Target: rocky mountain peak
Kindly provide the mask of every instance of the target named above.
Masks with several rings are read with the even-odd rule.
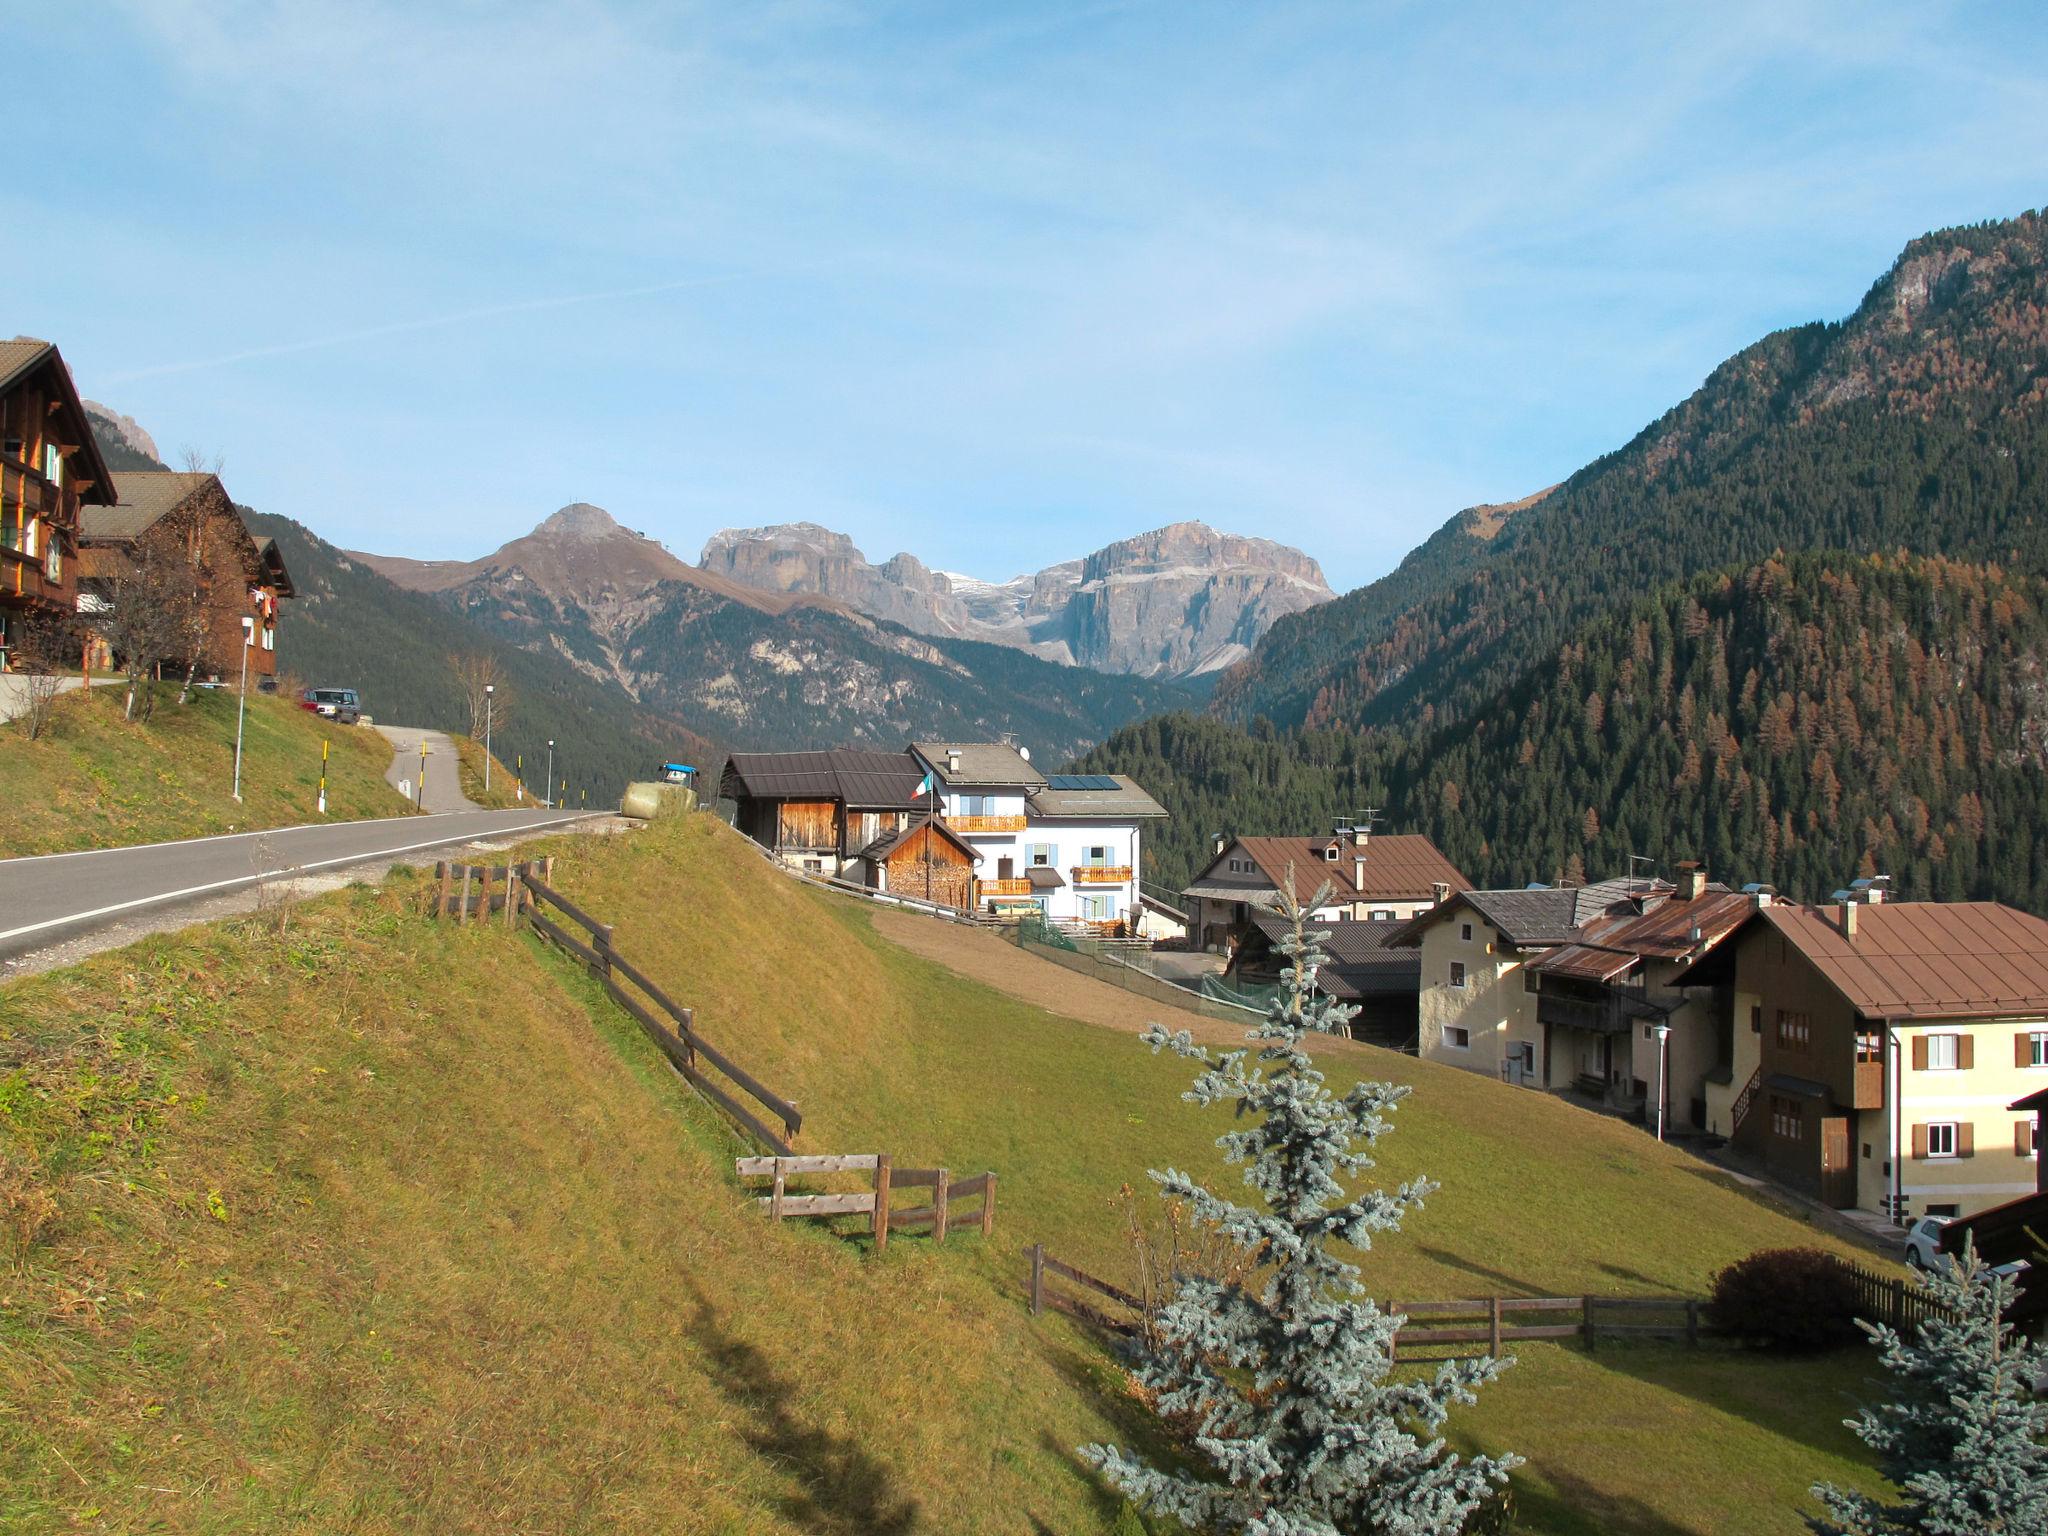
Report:
[[[601,542],[620,535],[638,539],[645,537],[625,529],[603,509],[592,504],[578,502],[563,507],[548,517],[534,529],[534,535],[551,539],[585,542]]]

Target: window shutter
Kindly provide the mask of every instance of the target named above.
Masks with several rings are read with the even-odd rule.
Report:
[[[1957,1063],[1959,1070],[1968,1070],[1973,1067],[1974,1055],[1974,1038],[1972,1034],[1965,1032],[1958,1035],[1957,1054]]]
[[[1915,1071],[1924,1071],[1928,1069],[1928,1040],[1924,1034],[1915,1036],[1912,1043],[1912,1066]],[[1915,1156],[1924,1156],[1924,1145],[1921,1151],[1916,1152]]]
[[[2032,1119],[2023,1119],[2015,1122],[2014,1129],[2014,1148],[2016,1155],[2025,1158],[2032,1152]]]
[[[1972,1122],[1964,1121],[1958,1123],[1956,1131],[1957,1156],[1961,1158],[1973,1157],[1974,1153],[1974,1126]]]
[[[1925,1160],[1928,1155],[1928,1127],[1924,1124],[1917,1124],[1912,1127],[1912,1158],[1916,1160]]]
[[[2031,1034],[2022,1030],[2014,1035],[2014,1065],[2019,1068],[2025,1068],[2031,1065],[2032,1053]]]

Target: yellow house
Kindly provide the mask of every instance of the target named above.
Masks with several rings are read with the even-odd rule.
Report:
[[[2048,921],[1996,903],[1894,903],[1873,886],[1825,907],[1777,903],[1760,908],[1738,934],[1674,980],[1721,989],[1734,1069],[1725,1088],[1709,1094],[1709,1123],[1783,1182],[1838,1207],[1856,1207],[1906,1220],[1923,1215],[1968,1215],[2037,1190],[2037,1118],[2015,1104],[2048,1086]]]

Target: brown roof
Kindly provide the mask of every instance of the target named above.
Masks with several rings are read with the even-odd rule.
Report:
[[[2048,920],[1992,902],[1930,903],[1885,902],[1857,907],[1856,937],[1845,937],[1839,925],[1839,908],[1773,904],[1757,914],[1794,946],[1865,1017],[1910,1021],[2048,1012]]]
[[[54,344],[34,338],[20,336],[0,343],[0,392],[10,388],[48,361],[55,367],[60,396],[64,399],[82,437],[76,450],[86,458],[92,483],[79,498],[86,504],[111,504],[114,499],[112,478],[68,369]]]
[[[932,798],[916,794],[923,772],[908,753],[850,749],[783,752],[737,753],[730,756],[721,776],[721,796],[778,800],[834,800],[856,809],[904,809],[930,806]]]
[[[80,536],[85,540],[127,541],[136,538],[161,519],[182,506],[210,485],[219,486],[216,476],[206,472],[150,471],[120,473],[113,482],[118,504],[81,510]]]
[[[1624,974],[1637,964],[1639,957],[1633,952],[1592,944],[1574,943],[1548,950],[1526,965],[1529,973],[1587,981],[1606,982]]]
[[[1689,960],[1698,958],[1741,928],[1758,909],[1753,897],[1714,886],[1692,900],[1683,900],[1669,893],[1671,888],[1660,884],[1650,899],[1650,910],[1637,914],[1635,900],[1626,901],[1610,915],[1587,924],[1578,934],[1578,941],[1549,951],[1528,964],[1533,973],[1604,982],[1626,973],[1641,959]]]
[[[1250,855],[1274,890],[1285,889],[1291,867],[1296,895],[1304,901],[1325,881],[1330,885],[1332,901],[1431,900],[1438,882],[1457,892],[1468,884],[1463,876],[1424,834],[1387,834],[1373,837],[1363,850],[1355,850],[1350,837],[1238,837],[1232,845]],[[1362,882],[1354,877],[1355,860],[1361,851],[1365,860]],[[1335,843],[1338,857],[1329,861],[1324,852]]]
[[[981,862],[982,855],[957,834],[942,820],[935,821],[928,817],[916,817],[897,831],[885,834],[862,850],[860,856],[874,860],[884,860],[928,827],[940,838],[963,854],[969,864]]]

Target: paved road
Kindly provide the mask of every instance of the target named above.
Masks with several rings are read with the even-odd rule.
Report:
[[[424,804],[422,808],[431,813],[471,810],[478,808],[461,792],[456,751],[450,739],[443,732],[408,727],[382,726],[376,727],[394,746],[394,759],[386,780],[416,803],[416,782],[420,775],[420,747],[423,740],[428,750]]]
[[[18,953],[107,924],[139,909],[195,900],[292,872],[309,873],[437,846],[583,820],[585,813],[546,810],[470,811],[445,814],[317,825],[121,848],[0,860],[0,954]]]

